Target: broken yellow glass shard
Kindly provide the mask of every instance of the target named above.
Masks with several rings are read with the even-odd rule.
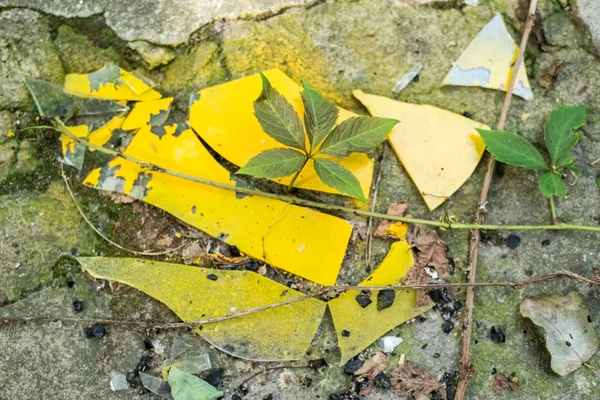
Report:
[[[380,337],[393,328],[430,309],[431,306],[416,308],[416,290],[406,290],[396,291],[392,306],[378,311],[378,291],[362,292],[358,290],[346,291],[336,298],[328,302],[341,351],[341,364],[345,363],[351,358],[369,346]],[[367,278],[358,285],[360,286],[383,286],[399,284],[414,264],[414,260],[411,248],[405,241],[394,242],[387,255],[378,268]]]
[[[124,121],[125,121],[125,116],[126,115],[122,114],[111,119],[111,120],[101,127],[92,132],[88,137],[88,141],[96,145],[100,146],[104,146],[111,139],[113,134],[115,130],[121,129]],[[94,149],[90,148],[90,151],[94,151]]]
[[[228,271],[138,259],[99,257],[79,257],[82,268],[96,278],[120,282],[141,290],[164,304],[172,310],[185,322],[191,322],[230,315],[302,297],[301,293],[251,271]],[[262,361],[296,360],[304,357],[322,319],[326,303],[313,298],[307,298],[289,304],[226,320],[204,324],[195,331],[213,345],[225,352],[240,358]]]
[[[243,166],[253,157],[265,150],[284,147],[264,132],[254,114],[253,104],[260,94],[262,89],[261,78],[257,73],[249,76],[202,90],[194,95],[190,110],[190,125],[215,151],[237,166]],[[278,69],[271,69],[264,73],[274,88],[288,100],[303,120],[304,114],[300,86]],[[323,156],[335,160],[351,171],[358,179],[364,194],[368,197],[373,173],[374,161],[365,154],[355,153],[344,159],[327,156]],[[296,181],[294,186],[299,188],[334,193],[340,193],[323,183],[316,175],[312,159],[303,170]],[[355,114],[340,108],[338,123]],[[289,184],[291,176],[274,180],[285,185]]]
[[[123,123],[122,130],[132,130],[141,128],[147,125],[153,126],[164,124],[169,114],[173,98],[165,98],[157,100],[137,102]]]
[[[518,46],[510,35],[500,13],[496,15],[488,24],[487,23],[456,61],[442,83],[444,85],[475,86],[498,90],[507,91],[512,77],[518,52]],[[512,93],[527,100],[533,99],[533,94],[528,79],[525,66],[521,65],[519,69],[517,82]]]
[[[147,101],[160,99],[162,96],[159,92],[151,88],[147,81],[126,71],[111,63],[109,63],[99,70],[88,74],[70,74],[66,76],[64,90],[67,93],[78,96],[93,97],[121,101]]]
[[[118,157],[107,165],[91,172],[84,183],[102,190],[118,191],[144,201],[168,212],[187,223],[238,248],[242,252],[289,272],[323,285],[334,285],[342,263],[352,228],[348,221],[307,208],[257,196],[249,196],[193,182],[167,174],[146,169],[137,164]],[[229,172],[216,162],[189,127],[180,124],[167,126],[145,126],[139,130],[127,148],[125,154],[166,169],[232,185],[240,185],[239,180],[232,179]]]
[[[394,128],[388,139],[407,172],[417,187],[429,209],[433,210],[458,190],[472,174],[480,160],[485,149],[484,143],[475,128],[489,130],[487,126],[460,115],[429,105],[420,105],[401,102],[384,97],[366,94],[356,89],[353,94],[369,111],[374,116],[394,118],[400,121]]]

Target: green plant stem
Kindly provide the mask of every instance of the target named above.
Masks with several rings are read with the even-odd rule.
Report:
[[[551,211],[551,215],[553,224],[555,224],[559,221],[557,221],[557,217],[555,205],[554,200],[554,196],[550,196],[549,198],[549,202]]]
[[[299,170],[295,173],[287,188],[286,192],[289,193],[290,193],[293,188],[293,186],[295,182],[306,165],[311,157],[312,156],[307,155],[302,165]]]
[[[298,205],[331,211],[343,212],[366,217],[371,217],[402,222],[409,224],[422,225],[445,229],[515,230],[571,230],[600,232],[600,226],[575,225],[562,223],[549,225],[496,225],[453,222],[447,219],[438,221],[432,220],[396,216],[347,207],[334,205],[303,199],[293,196],[276,194],[213,181],[167,169],[130,156],[117,151],[105,148],[92,143],[83,138],[77,137],[67,130],[63,122],[57,119],[57,128],[45,127],[57,130],[71,139],[99,152],[109,155],[122,158],[148,169],[191,181],[226,190],[234,191],[242,194],[259,196],[278,200]]]

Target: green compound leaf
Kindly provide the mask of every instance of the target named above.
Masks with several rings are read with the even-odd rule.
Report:
[[[477,129],[487,147],[487,149],[498,161],[515,166],[537,170],[547,170],[548,168],[542,155],[524,138],[516,134],[507,131],[487,130]]]
[[[242,174],[249,175],[260,178],[276,178],[288,176],[298,171],[304,163],[306,156],[294,149],[270,149],[260,153],[248,161],[237,173]]]
[[[566,197],[567,187],[560,173],[552,172],[547,172],[540,176],[538,183],[540,190],[544,196],[548,197],[555,196]]]
[[[552,112],[544,127],[546,144],[553,163],[557,165],[559,160],[569,153],[577,143],[579,139],[579,135],[574,132],[574,130],[581,127],[585,123],[586,117],[586,106],[565,106]]]
[[[343,193],[356,198],[360,200],[364,203],[366,200],[363,193],[358,179],[347,169],[333,160],[321,158],[315,158],[314,161],[315,170],[320,179],[327,185]]]
[[[293,107],[285,98],[274,89],[266,77],[262,73],[260,74],[263,85],[263,89],[261,94],[254,104],[255,115],[264,131],[274,139],[283,144],[300,150],[305,151],[305,139],[304,130],[300,119]]]
[[[337,120],[339,112],[334,103],[325,99],[322,95],[313,89],[307,82],[303,82],[304,88],[302,92],[302,98],[305,110],[304,117],[304,121],[311,149],[316,147],[333,129]]]
[[[319,153],[329,154],[338,157],[345,157],[349,154],[354,152],[367,153],[373,150],[386,139],[391,130],[400,121],[393,119],[374,117],[355,116],[344,121],[335,128],[327,137],[320,148]]]
[[[183,371],[176,367],[171,367],[169,371],[168,380],[171,390],[171,394],[174,400],[216,400],[223,396],[223,392],[219,391],[207,382],[195,376]]]

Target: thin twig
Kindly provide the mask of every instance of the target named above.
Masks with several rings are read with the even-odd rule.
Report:
[[[113,241],[106,236],[96,228],[83,211],[77,201],[68,181],[68,179],[65,174],[62,162],[60,164],[60,170],[61,176],[64,181],[67,190],[76,208],[81,216],[94,232],[98,235],[108,243],[117,248],[126,252],[137,255],[146,256],[156,256],[169,254],[174,252],[180,249],[185,246],[186,242],[175,248],[164,250],[166,251],[154,252],[141,252],[129,249],[122,246]]]
[[[168,323],[158,323],[102,319],[75,318],[69,317],[0,317],[0,327],[5,324],[24,322],[51,322],[58,321],[71,323],[92,324],[123,325],[157,330],[178,329],[192,329],[201,325],[232,319],[283,306],[320,296],[330,291],[338,291],[343,292],[349,290],[374,291],[383,290],[400,290],[415,289],[432,290],[446,288],[456,288],[505,287],[520,288],[531,284],[543,282],[559,278],[568,278],[584,284],[600,286],[600,279],[592,279],[566,270],[562,270],[538,277],[523,280],[499,282],[478,282],[434,284],[426,284],[383,286],[348,286],[344,285],[332,286],[326,286],[317,292],[290,299],[284,301],[250,309],[224,316],[209,318],[190,322]]]
[[[493,230],[574,230],[600,232],[600,226],[590,226],[566,224],[546,225],[485,225],[474,223],[461,223],[445,219],[439,221],[407,217],[395,216],[347,207],[328,204],[287,195],[283,195],[262,191],[257,189],[242,187],[214,181],[190,175],[167,169],[155,164],[144,161],[120,152],[99,146],[72,134],[61,121],[57,120],[57,128],[53,128],[73,140],[99,152],[127,160],[149,170],[161,173],[209,186],[244,194],[274,199],[298,205],[331,211],[337,211],[367,217],[371,216],[376,218],[403,222],[409,224],[437,227],[443,229]]]
[[[380,185],[382,177],[383,163],[387,147],[387,143],[384,143],[382,151],[380,156],[380,160],[372,197],[372,202],[370,211],[373,213],[375,209]],[[366,236],[367,236],[366,250],[365,255],[365,260],[367,271],[370,271],[371,266],[372,244],[372,236],[373,216],[369,216],[368,220]]]
[[[468,384],[473,374],[472,364],[470,360],[470,344],[471,340],[474,302],[474,291],[472,287],[468,287],[466,293],[466,308],[462,347],[461,364],[461,370],[455,398],[457,400],[463,400],[465,395]],[[499,120],[497,127],[498,130],[503,130],[506,122],[512,99],[512,93],[516,84],[524,56],[527,44],[534,22],[537,5],[537,0],[531,0],[526,24],[513,70],[509,86],[507,90]],[[495,158],[491,156],[488,163],[477,210],[475,216],[475,223],[482,224],[484,217],[484,207],[482,207],[486,202],[492,179],[495,163]],[[476,274],[480,236],[480,229],[475,229],[472,233],[469,256],[469,283],[474,284],[476,281]]]
[[[265,367],[263,368],[259,371],[253,374],[240,383],[237,387],[241,387],[256,377],[269,371],[281,369],[306,369],[311,368],[310,366],[306,365],[302,365],[298,366],[294,365],[278,365],[280,366]]]

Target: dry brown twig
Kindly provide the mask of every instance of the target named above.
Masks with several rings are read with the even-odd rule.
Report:
[[[470,361],[470,346],[472,331],[474,292],[472,287],[467,287],[465,310],[466,309],[461,360],[461,370],[455,400],[463,400],[465,395],[468,384],[473,374],[472,365]],[[517,57],[515,62],[510,84],[507,90],[503,106],[497,127],[498,130],[503,130],[506,122],[511,103],[513,91],[518,77],[518,73],[523,61],[524,55],[529,37],[531,33],[535,20],[535,15],[537,7],[537,0],[531,0],[526,22]],[[483,205],[486,203],[488,194],[491,184],[495,163],[495,158],[491,156],[488,163],[480,197],[479,204],[475,216],[475,224],[481,224],[484,219],[484,209]],[[475,229],[472,233],[469,256],[469,283],[475,283],[479,244],[480,240],[480,229]]]
[[[387,147],[387,142],[385,142],[382,147],[383,147],[380,157],[380,160],[372,198],[371,212],[374,212],[376,205],[379,189],[382,177],[383,165],[384,160]],[[368,220],[367,229],[367,239],[365,257],[367,271],[370,271],[371,265],[372,244],[373,236],[372,232],[373,224],[373,217],[369,216]]]

